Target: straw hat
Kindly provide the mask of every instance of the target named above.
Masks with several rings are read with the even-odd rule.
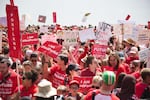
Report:
[[[130,38],[123,40],[129,44],[134,45],[137,43],[135,41]]]
[[[52,83],[45,79],[42,79],[38,84],[38,92],[33,95],[37,97],[48,98],[52,96],[57,94],[56,89],[52,87]]]

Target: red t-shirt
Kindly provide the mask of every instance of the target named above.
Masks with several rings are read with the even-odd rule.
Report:
[[[50,81],[52,82],[52,86],[55,88],[56,88],[60,85],[64,85],[64,83],[66,72],[61,70],[61,68],[57,65],[58,66],[54,66],[50,68]]]
[[[103,67],[103,71],[113,71],[116,75],[117,79],[118,77],[118,75],[122,72],[126,72],[125,67],[121,64],[116,71],[113,67],[109,66],[105,66]]]
[[[129,64],[134,60],[139,60],[139,57],[137,56],[135,57],[130,57],[126,58],[126,59],[125,63]]]
[[[34,98],[34,95],[37,91],[38,90],[36,85],[34,83],[32,86],[27,89],[29,90],[26,90],[26,87],[22,85],[20,87],[20,91],[21,91],[20,95],[21,97],[28,96],[32,98],[33,96]],[[18,88],[16,88],[15,92],[18,92]]]
[[[135,77],[138,82],[140,78],[140,75],[141,77],[140,71],[135,71],[137,72],[133,72],[131,75]]]
[[[12,70],[10,70],[9,73],[10,73],[7,79],[3,82],[2,81],[2,75],[0,72],[0,82],[2,82],[0,85],[0,97],[4,100],[9,100],[11,95],[15,92],[14,91],[18,85],[17,82],[17,76],[18,74]],[[21,77],[20,80],[20,85],[22,82],[21,81]]]
[[[87,69],[83,69],[81,72],[81,75],[79,76],[93,76],[91,77],[95,76],[96,72],[102,72],[101,71],[101,69],[97,68],[96,67],[96,71],[95,73],[91,72],[89,68],[85,68]]]
[[[148,85],[141,82],[137,83],[136,86],[135,93],[138,98],[140,98],[141,97],[143,92],[144,92],[144,90]]]

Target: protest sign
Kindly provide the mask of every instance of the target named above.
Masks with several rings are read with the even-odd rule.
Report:
[[[40,15],[39,14],[38,21],[38,22],[45,23],[46,21],[46,16]]]
[[[79,31],[79,38],[81,42],[87,42],[85,41],[90,40],[93,39],[91,40],[96,39],[95,35],[94,30],[93,28],[88,28],[90,29],[84,29],[86,30]]]
[[[96,42],[102,45],[107,45],[110,37],[111,37],[111,25],[108,24],[104,22],[100,22],[97,30],[98,30],[96,33]]]
[[[0,53],[2,53],[2,31],[0,29]]]
[[[53,12],[53,23],[56,23],[57,21],[56,12]]]
[[[40,26],[40,30],[39,28],[40,32],[41,33],[48,33],[48,26]]]
[[[57,34],[57,38],[60,39],[64,40],[63,43],[64,46],[68,46],[72,45],[73,46],[77,44],[78,35],[79,35],[78,31],[58,31]]]
[[[92,48],[92,52],[93,56],[97,57],[95,58],[99,58],[103,59],[104,58],[106,54],[107,46],[106,45],[94,44]]]
[[[36,33],[25,33],[27,34],[22,34],[22,46],[29,45],[31,45],[38,44],[39,40],[38,38],[38,34]]]
[[[0,25],[4,26],[5,28],[7,25],[7,21],[6,17],[0,17]]]
[[[147,67],[150,68],[150,48],[149,48],[147,60]]]
[[[38,48],[38,51],[42,52],[48,55],[53,58],[56,58],[60,52],[62,48],[62,45],[60,45],[56,43],[50,41],[46,41],[43,45]]]
[[[77,80],[79,82],[80,86],[79,91],[83,93],[87,93],[88,91],[91,87],[92,81],[92,77],[74,77],[74,80]]]
[[[19,23],[18,8],[17,6],[7,5],[6,6],[7,21],[8,33],[9,49],[10,49],[9,51],[10,57],[19,58],[21,58],[21,50],[20,35],[20,31],[19,27],[20,29]]]
[[[150,30],[142,29],[140,29],[139,32],[138,37],[138,41],[137,39],[138,44],[142,44],[140,45],[145,44],[146,44],[150,42]]]
[[[57,41],[57,36],[54,34],[50,34],[48,35],[42,35],[41,39],[41,43],[42,45],[47,41],[51,41],[56,43],[57,42],[56,39]]]
[[[147,61],[148,55],[149,50],[150,48],[147,48],[138,52],[139,56],[139,59],[142,61]]]

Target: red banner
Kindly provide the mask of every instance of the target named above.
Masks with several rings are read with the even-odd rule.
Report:
[[[97,58],[104,58],[106,53],[107,47],[106,45],[94,44],[92,48],[92,54]]]
[[[38,44],[39,40],[38,39],[38,34],[36,33],[29,33],[25,34],[22,34],[22,46],[29,45],[31,45]]]
[[[127,15],[125,20],[129,20],[131,16],[129,15]]]
[[[44,53],[52,57],[52,58],[56,58],[60,52],[62,48],[62,45],[60,45],[56,43],[49,41],[46,42],[37,50]]]
[[[56,23],[57,22],[56,13],[57,12],[53,12],[53,23]]]
[[[150,21],[148,21],[148,29],[150,29]]]
[[[79,82],[80,86],[80,87],[79,91],[85,94],[86,94],[91,87],[92,81],[92,77],[74,77],[74,80],[77,80]]]
[[[20,31],[19,27],[20,29],[19,23],[18,10],[17,6],[6,5],[6,11],[7,19],[8,33],[9,46],[10,56],[15,58],[19,58],[20,60],[21,56],[21,50],[20,35]]]

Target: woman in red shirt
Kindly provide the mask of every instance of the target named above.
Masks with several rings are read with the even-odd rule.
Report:
[[[126,72],[125,69],[125,67],[121,64],[120,63],[120,59],[117,53],[113,52],[109,55],[108,62],[108,66],[103,67],[103,71],[109,70],[107,71],[113,71],[115,73],[117,78],[118,78],[118,75],[122,72]]]

